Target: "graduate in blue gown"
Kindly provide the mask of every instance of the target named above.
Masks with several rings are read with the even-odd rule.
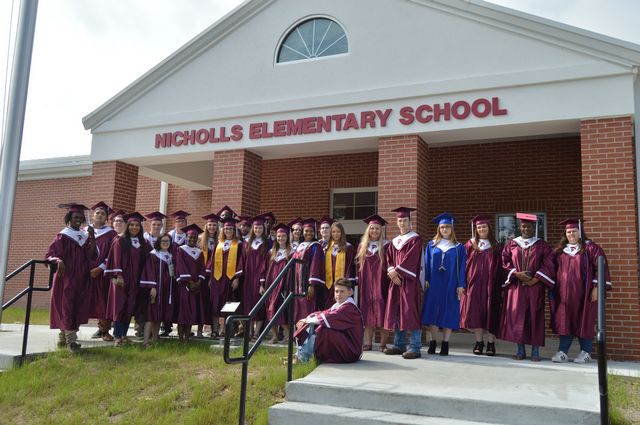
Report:
[[[436,236],[427,243],[424,256],[426,289],[423,303],[422,318],[422,324],[430,326],[431,339],[429,345],[428,354],[435,354],[436,346],[435,336],[439,327],[443,329],[443,340],[439,354],[448,356],[449,348],[449,338],[453,329],[458,329],[460,320],[460,297],[463,293],[466,286],[465,277],[466,252],[463,245],[457,242],[453,228],[454,216],[444,212],[432,220],[437,224]]]

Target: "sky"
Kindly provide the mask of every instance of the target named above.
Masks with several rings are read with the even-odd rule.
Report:
[[[90,154],[91,133],[82,126],[81,118],[94,110],[242,2],[238,0],[40,0],[39,4],[21,155],[21,160]],[[496,4],[635,43],[640,45],[640,0],[491,0]],[[1,105],[3,124],[5,120],[8,88],[5,84],[7,67],[10,61],[20,0],[0,0],[0,91],[3,101]]]

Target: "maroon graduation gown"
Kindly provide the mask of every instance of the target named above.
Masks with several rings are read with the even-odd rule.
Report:
[[[386,303],[386,299],[389,289],[389,282],[386,269],[379,256],[378,249],[381,249],[384,256],[386,247],[389,241],[385,241],[382,248],[378,243],[371,242],[364,257],[362,269],[359,264],[356,265],[358,286],[358,304],[363,317],[364,326],[382,327],[384,323],[384,319]]]
[[[124,286],[118,286],[112,283],[110,285],[107,306],[107,319],[114,321],[128,323],[136,311],[136,303],[139,290],[139,282],[144,265],[142,262],[142,251],[147,249],[147,245],[141,234],[138,239],[140,244],[137,248],[133,246],[128,250],[122,245],[126,243],[124,236],[119,236],[114,238],[107,260],[107,270],[105,270],[105,277],[109,280],[118,276],[122,276],[124,281]]]
[[[500,320],[500,310],[502,294],[502,260],[501,256],[503,247],[500,245],[476,251],[473,247],[473,243],[470,239],[464,246],[466,253],[466,279],[467,285],[466,290],[461,299],[461,316],[460,327],[467,329],[481,328],[495,335],[498,333]],[[482,249],[483,241],[479,241]]]
[[[265,242],[257,246],[251,246],[247,243],[243,253],[243,257],[244,269],[242,285],[242,309],[244,314],[248,314],[261,297],[260,290],[260,285],[265,285],[265,278],[268,256],[269,253]],[[258,313],[254,320],[263,321],[266,317],[266,311],[263,307]],[[253,243],[257,245],[255,239]],[[264,247],[264,252],[261,251]]]
[[[172,256],[170,252],[159,252],[153,249],[148,256],[143,271],[140,282],[140,287],[148,289],[155,288],[157,293],[155,299],[155,303],[152,304],[149,297],[143,303],[146,321],[155,322],[173,322],[174,316],[174,304],[173,293],[174,281],[170,274],[169,268],[173,261]]]
[[[389,285],[384,325],[385,329],[393,330],[397,324],[399,330],[416,330],[421,328],[421,284],[419,280],[420,267],[422,259],[422,238],[416,233],[412,231],[404,235],[397,236],[392,242],[387,245],[386,253],[387,273],[393,268],[400,274],[403,285],[399,286],[390,281]]]
[[[312,299],[308,301],[307,297],[296,297],[294,303],[295,307],[294,312],[294,318],[296,322],[306,317],[311,313],[318,310],[318,307],[322,308],[325,304],[319,305],[322,301],[319,301],[319,292],[323,289],[317,287],[325,285],[324,276],[324,255],[321,245],[316,241],[300,243],[293,254],[293,258],[306,260],[308,267],[305,274],[303,265],[296,264],[295,271],[296,293],[302,293],[306,292],[308,286],[314,286],[316,293]]]
[[[210,278],[209,284],[210,286],[210,297],[211,315],[217,317],[222,316],[221,310],[224,306],[226,302],[235,301],[235,296],[231,288],[232,280],[227,275],[227,262],[229,257],[230,247],[227,251],[223,251],[222,266],[222,275],[219,280],[215,278],[215,257],[217,246],[212,251],[207,264],[206,271]],[[234,267],[235,271],[233,278],[243,275],[243,265],[242,261],[243,255],[243,245],[242,241],[238,241],[238,249],[236,266]],[[219,245],[225,242],[218,242]]]
[[[504,284],[506,288],[504,292],[500,331],[500,338],[510,342],[540,346],[544,346],[545,312],[545,287],[552,288],[555,284],[554,255],[551,248],[544,240],[532,238],[535,242],[525,241],[520,237],[508,242],[505,246],[502,253],[502,263],[503,271],[507,276]],[[530,287],[523,284],[515,277],[514,272],[529,271],[531,275],[536,277],[541,281]],[[522,246],[517,243],[519,240]]]
[[[361,357],[364,332],[364,327],[361,313],[351,297],[340,305],[336,303],[329,309],[320,312],[312,313],[311,317],[316,317],[319,323],[315,331],[316,335],[314,353],[318,361],[322,363],[349,363],[358,361]]]
[[[178,291],[178,313],[176,319],[176,323],[180,325],[188,325],[203,324],[211,321],[207,318],[208,308],[206,311],[199,293],[205,290],[206,272],[204,266],[204,256],[201,249],[197,247],[190,247],[183,245],[176,250],[176,272]],[[201,287],[197,290],[189,290],[189,281],[201,281]]]
[[[354,247],[349,243],[347,243],[345,259],[345,269],[343,277],[349,279],[355,284],[355,266],[354,268],[355,251]],[[336,302],[335,300],[334,287],[327,288],[324,284],[323,288],[325,303],[325,308],[330,308]],[[328,252],[328,246],[325,250],[325,256],[330,255],[332,260],[332,264],[333,284],[336,280],[335,275],[335,271],[337,256],[333,256],[334,252]],[[325,280],[326,282],[326,275]]]
[[[274,282],[277,277],[282,271],[286,265],[289,259],[285,250],[279,250],[276,256],[273,260],[269,260],[266,275],[266,279],[265,288],[269,288]],[[282,303],[283,299],[282,294],[286,292],[286,286],[289,279],[287,275],[278,283],[278,285],[271,293],[267,302],[266,316],[268,320],[272,320],[275,314]],[[283,325],[287,323],[287,315],[286,310],[275,323],[277,325]]]
[[[597,256],[604,256],[604,251],[595,243],[587,241],[584,251],[580,253],[578,248],[573,252],[569,246],[557,256],[556,286],[550,296],[550,301],[552,317],[552,329],[556,334],[574,336],[585,339],[594,339],[594,329],[597,317],[597,301],[591,301],[591,290],[597,287]],[[605,257],[605,272],[606,290],[611,289],[611,281]]]
[[[90,262],[88,237],[85,231],[80,230],[76,231],[70,228],[64,228],[53,240],[45,256],[46,260],[62,260],[65,266],[65,276],[54,275],[50,304],[50,328],[70,331],[78,329],[81,324],[87,323],[87,310],[86,306],[89,300],[89,266]]]
[[[97,256],[96,260],[91,261],[89,265],[89,271],[99,266],[103,271],[95,278],[89,277],[90,281],[89,286],[90,289],[89,318],[106,319],[106,309],[110,283],[103,273],[106,268],[106,262],[113,240],[118,235],[110,226],[105,226],[101,229],[95,229],[95,236],[97,252]]]

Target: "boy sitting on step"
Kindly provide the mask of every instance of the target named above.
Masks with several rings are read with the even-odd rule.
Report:
[[[294,336],[296,340],[298,361],[307,362],[314,353],[319,363],[348,363],[358,361],[362,354],[362,346],[364,331],[363,319],[361,313],[352,297],[354,293],[350,279],[341,278],[334,283],[334,291],[336,303],[329,309],[312,313],[297,323],[297,330]]]

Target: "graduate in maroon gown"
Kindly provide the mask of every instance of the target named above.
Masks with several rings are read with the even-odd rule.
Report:
[[[597,317],[598,281],[597,283],[598,259],[599,255],[605,257],[605,275],[606,289],[610,290],[612,286],[605,254],[603,250],[592,241],[588,240],[583,231],[583,219],[568,219],[559,223],[565,226],[565,232],[556,249],[556,285],[550,295],[552,326],[553,331],[560,336],[558,352],[553,356],[552,361],[561,363],[569,360],[568,353],[574,337],[578,337],[581,351],[574,361],[576,363],[586,363],[590,361],[594,335],[594,329]]]
[[[315,356],[319,363],[349,363],[358,361],[361,357],[364,328],[361,313],[352,297],[353,293],[352,282],[346,279],[338,279],[334,285],[334,296],[336,300],[332,307],[323,311],[314,312],[298,322],[296,336],[298,344],[303,344],[310,334],[315,336],[315,342],[312,343]]]
[[[242,253],[243,245],[237,236],[236,229],[237,220],[230,215],[232,214],[227,214],[227,218],[223,219],[223,225],[219,240],[208,262],[206,269],[207,273],[210,277],[210,295],[212,322],[212,338],[217,338],[220,324],[220,317],[224,316],[221,311],[226,302],[236,301],[234,292],[239,286],[239,280],[243,273]]]
[[[181,229],[187,226],[187,217],[192,214],[182,210],[178,210],[171,214],[170,214],[174,221],[174,228],[168,232],[172,238],[172,254],[175,260],[177,253],[177,249],[186,243],[186,235]],[[172,321],[162,323],[162,332],[159,336],[169,336],[172,331]],[[177,293],[177,284],[174,287],[174,297],[177,303],[179,303],[179,297]],[[176,303],[176,314],[179,307]]]
[[[330,238],[325,253],[325,289],[323,288],[325,303],[325,308],[329,308],[335,303],[333,287],[333,283],[341,278],[346,278],[354,282],[355,280],[355,249],[346,239],[346,234],[341,223],[335,221],[331,224],[330,231]]]
[[[265,291],[268,246],[264,216],[257,216],[249,220],[251,224],[248,240],[243,251],[243,263],[244,272],[242,282],[242,310],[244,314],[249,314],[260,298]],[[259,311],[250,325],[250,334],[253,340],[257,337],[266,317],[266,311],[264,308]]]
[[[162,213],[158,211],[153,212],[145,215],[145,218],[148,219],[149,223],[148,225],[149,231],[144,232],[144,237],[147,243],[149,251],[155,250],[156,245],[156,241],[158,237],[162,234],[164,225],[164,221],[167,217]]]
[[[421,297],[423,289],[420,280],[420,271],[422,260],[422,238],[415,232],[411,230],[410,212],[416,209],[401,207],[394,210],[400,235],[394,238],[387,247],[386,256],[387,273],[390,280],[385,317],[385,329],[394,330],[394,347],[385,349],[385,354],[392,355],[402,354],[405,359],[413,359],[421,357],[420,349],[422,336],[421,321]],[[406,345],[405,331],[410,331],[410,349],[405,351]]]
[[[472,352],[477,355],[483,354],[484,346],[484,333],[487,332],[487,344],[486,355],[495,357],[495,340],[499,327],[502,292],[502,261],[501,254],[503,248],[496,240],[491,227],[489,216],[478,215],[472,219],[472,238],[464,245],[467,260],[466,267],[466,276],[467,288],[461,298],[460,313],[460,327],[473,331],[475,335],[475,345]]]
[[[297,247],[303,240],[303,226],[302,221],[303,221],[301,217],[297,217],[286,225],[290,230],[290,240],[291,248],[295,251]]]
[[[276,242],[268,253],[268,259],[266,275],[265,288],[269,288],[274,282],[277,277],[282,271],[288,262],[292,253],[292,249],[289,242],[289,229],[284,224],[280,224],[274,227],[276,234]],[[266,315],[268,321],[272,320],[283,300],[283,294],[287,294],[287,288],[284,286],[290,281],[286,275],[278,284],[271,293],[267,302]],[[287,321],[287,312],[285,311],[279,318],[272,329],[272,337],[269,342],[273,344],[278,343],[278,330],[276,325],[282,326],[286,342],[288,342],[289,328]]]
[[[199,236],[198,246],[203,252],[205,266],[206,266],[217,244],[219,235],[219,225],[220,217],[215,214],[209,214],[202,217],[206,221],[203,229],[203,233]],[[197,337],[203,337],[204,324],[211,325],[211,320],[212,316],[211,311],[211,306],[209,280],[207,277],[200,292],[201,302],[203,306],[203,312],[205,319],[203,324],[199,324],[197,330]]]
[[[532,344],[531,361],[540,361],[539,346],[544,346],[545,338],[545,319],[544,315],[545,299],[545,288],[553,288],[555,284],[554,255],[552,250],[544,240],[537,238],[537,216],[533,214],[517,213],[517,217],[520,221],[519,229],[522,236],[513,239],[506,243],[502,255],[502,263],[503,271],[507,276],[503,285],[506,289],[504,295],[500,331],[500,338],[518,344],[515,359],[520,360],[526,358],[525,344]]]
[[[123,219],[126,214],[125,210],[120,209],[115,211],[110,214],[109,219],[111,222],[111,227],[113,228],[117,235],[121,235],[125,233],[126,227],[126,221]]]
[[[306,292],[307,297],[296,297],[295,301],[294,318],[296,321],[306,317],[311,313],[324,307],[324,300],[319,298],[322,288],[325,284],[324,277],[324,254],[321,246],[315,239],[315,232],[316,222],[312,217],[303,221],[303,236],[304,240],[297,247],[293,254],[293,258],[299,259],[303,259],[307,261],[306,267],[301,264],[296,264],[295,271],[296,293],[300,294]]]
[[[322,216],[318,221],[319,228],[318,226],[320,236],[318,241],[322,248],[325,253],[329,245],[331,238],[331,225],[336,222],[333,218],[326,216]]]
[[[95,259],[97,254],[94,229],[90,226],[85,233],[80,227],[85,221],[84,211],[88,209],[83,205],[73,203],[59,206],[69,209],[64,218],[66,227],[59,232],[49,247],[45,258],[55,264],[57,268],[53,282],[50,305],[50,329],[60,329],[58,346],[62,347],[66,346],[71,352],[77,352],[81,347],[77,342],[77,333],[79,326],[87,321],[86,306],[90,295],[88,288],[90,262]]]
[[[110,281],[104,277],[104,271],[106,268],[106,260],[113,240],[118,234],[107,223],[109,215],[112,211],[110,207],[105,203],[101,201],[91,207],[93,214],[93,223],[89,226],[94,229],[97,251],[97,259],[90,262],[90,281],[89,285],[91,294],[91,302],[89,303],[91,310],[89,317],[98,319],[98,329],[92,336],[93,339],[101,338],[105,341],[113,341],[113,337],[109,333],[111,326],[111,322],[107,318],[106,310]]]
[[[114,239],[109,253],[105,275],[111,281],[107,305],[107,315],[114,322],[114,345],[119,346],[128,342],[127,333],[131,319],[136,312],[140,278],[148,255],[146,241],[144,240],[142,223],[145,219],[140,213],[135,212],[124,216],[127,226],[125,232]]]
[[[149,289],[149,296],[142,304],[145,311],[144,340],[144,346],[148,347],[158,340],[161,321],[173,322],[175,301],[173,297],[173,292],[175,272],[171,247],[173,238],[166,232],[155,238],[155,246],[147,258],[140,282],[140,288]]]
[[[358,287],[358,305],[361,311],[365,327],[363,352],[372,350],[375,329],[380,329],[380,350],[385,351],[388,332],[384,327],[384,317],[389,284],[386,269],[386,261],[385,257],[387,241],[383,238],[383,228],[387,223],[380,215],[374,214],[362,220],[367,224],[367,228],[361,239],[355,259]]]
[[[254,217],[250,216],[238,216],[237,230],[239,238],[242,239],[243,243],[248,242],[252,225],[251,219]]]
[[[206,319],[204,316],[205,311],[201,301],[200,292],[203,290],[206,277],[203,252],[197,245],[198,239],[198,235],[204,231],[196,224],[192,224],[181,229],[186,235],[186,244],[179,247],[176,251],[176,275],[178,290],[178,314],[176,320],[178,327],[178,334],[180,342],[186,342],[190,339],[192,325],[203,323]]]

